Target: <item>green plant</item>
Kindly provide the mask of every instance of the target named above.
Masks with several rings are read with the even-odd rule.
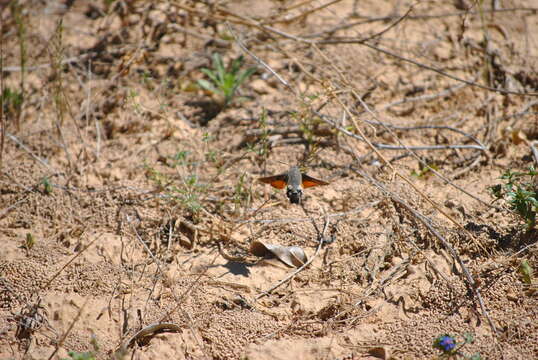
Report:
[[[269,155],[270,149],[270,145],[269,136],[271,132],[268,127],[267,118],[267,110],[263,107],[258,122],[258,129],[261,131],[258,136],[258,140],[253,143],[247,143],[247,151],[251,152],[257,155],[260,159],[261,163],[265,164]]]
[[[23,101],[23,96],[22,92],[12,90],[8,87],[5,87],[1,95],[1,100],[5,115],[6,114],[12,114],[15,118],[19,116],[22,107]]]
[[[518,270],[522,278],[522,281],[528,285],[532,285],[533,281],[533,269],[530,265],[527,260],[522,260],[518,268]]]
[[[201,71],[210,78],[211,82],[204,79],[199,79],[197,83],[200,87],[213,93],[220,95],[223,99],[222,108],[229,106],[233,100],[238,89],[257,69],[253,67],[241,71],[244,61],[243,56],[240,56],[229,63],[227,67],[225,68],[221,55],[217,53],[213,53],[213,69],[202,68]]]
[[[68,352],[69,358],[65,358],[61,360],[94,360],[96,359],[94,354],[91,352],[84,352],[82,353],[78,352],[70,351]]]
[[[202,184],[198,181],[198,177],[193,173],[182,178],[180,184],[175,186],[176,181],[171,180],[168,176],[148,166],[147,167],[147,177],[155,183],[162,191],[166,193],[166,197],[181,205],[193,213],[193,214],[199,212],[202,207],[200,198],[207,190],[207,185]]]
[[[425,178],[431,175],[431,170],[439,170],[438,166],[434,164],[428,164],[427,166],[423,166],[418,172],[416,170],[412,170],[410,175],[418,178]]]
[[[44,177],[41,182],[41,183],[43,186],[43,192],[47,195],[49,195],[53,193],[53,187],[48,177]]]
[[[239,177],[239,181],[235,185],[233,197],[233,201],[235,206],[235,213],[239,213],[241,208],[246,208],[250,206],[252,197],[250,189],[246,186],[246,177],[244,173]]]
[[[524,219],[528,230],[536,228],[536,217],[538,209],[538,199],[537,187],[534,182],[538,173],[532,166],[527,172],[513,172],[509,170],[502,175],[500,179],[506,182],[503,184],[498,184],[490,187],[490,191],[495,198],[505,200],[514,211]]]

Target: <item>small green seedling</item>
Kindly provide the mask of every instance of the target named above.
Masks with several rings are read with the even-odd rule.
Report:
[[[198,80],[198,85],[202,88],[222,97],[223,101],[222,105],[223,109],[231,104],[239,87],[257,70],[253,67],[241,71],[244,61],[243,56],[240,56],[234,60],[225,68],[220,54],[214,52],[213,57],[213,69],[204,68],[200,70],[209,77],[211,81],[203,79]]]
[[[48,177],[44,177],[42,180],[43,190],[46,195],[49,195],[53,193],[53,188],[51,183]]]
[[[84,352],[68,351],[68,354],[69,358],[65,358],[61,360],[96,360],[97,355],[99,351],[99,345],[96,338],[95,334],[92,334],[90,342],[93,348],[93,351]]]
[[[438,166],[434,164],[427,164],[429,165],[423,167],[417,172],[416,170],[412,170],[411,172],[411,176],[413,176],[417,178],[426,178],[433,173],[431,171],[432,169],[436,171],[439,170]]]
[[[32,249],[34,246],[36,242],[36,240],[33,234],[31,233],[27,233],[26,236],[24,244],[24,248],[28,251]]]
[[[489,188],[496,200],[501,199],[505,200],[513,210],[525,220],[528,231],[536,228],[536,217],[538,209],[538,189],[534,182],[535,178],[538,173],[533,167],[530,167],[528,172],[513,172],[510,170],[503,174],[500,179],[505,180],[505,184],[498,184]]]
[[[65,358],[61,360],[95,360],[95,357],[93,353],[91,352],[84,352],[82,353],[78,352],[70,351],[68,352],[69,358]]]
[[[532,285],[533,279],[533,270],[532,268],[529,264],[527,260],[523,260],[520,264],[518,270],[522,277],[523,282],[524,282],[529,285]]]
[[[1,101],[4,109],[3,109],[5,113],[15,116],[20,113],[22,106],[23,100],[23,96],[22,92],[19,92],[12,90],[8,87],[5,87],[1,95]]]

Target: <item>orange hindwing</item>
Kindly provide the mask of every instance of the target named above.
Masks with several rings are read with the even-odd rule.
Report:
[[[328,185],[329,183],[322,180],[317,179],[312,177],[305,174],[302,174],[302,184],[303,188],[307,188],[317,186],[324,185]]]
[[[287,186],[286,177],[285,173],[280,175],[270,176],[268,177],[260,178],[259,181],[264,183],[269,184],[275,188],[279,189],[283,189]]]

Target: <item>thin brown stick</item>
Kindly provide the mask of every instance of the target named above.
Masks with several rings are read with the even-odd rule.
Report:
[[[280,23],[290,24],[295,21],[303,18],[325,8],[342,1],[343,0],[332,0],[327,3],[303,12],[302,12],[294,17],[286,19],[275,20],[271,20],[264,23],[263,24],[269,23],[273,24]]]
[[[3,52],[4,45],[4,41],[3,37],[4,33],[3,28],[3,21],[0,21],[0,170],[2,170],[3,160],[3,154],[5,141],[6,127],[6,122],[4,116],[4,55],[4,50]]]
[[[158,270],[164,278],[165,274],[162,268],[159,261],[153,254],[147,245],[140,236],[135,226],[132,224],[130,225],[135,233],[137,239],[142,245],[148,254],[153,260],[156,265]],[[185,310],[181,309],[184,315],[189,321],[189,327],[193,336],[196,340],[201,349],[203,350],[203,346],[201,341],[199,339],[195,330],[197,329],[195,324],[192,318]],[[185,291],[179,299],[173,290],[171,293],[175,300],[177,305],[171,312],[167,313],[166,317],[170,316],[172,312],[179,308],[183,302],[183,298],[189,293]],[[164,321],[165,317],[162,318],[164,319],[159,322],[161,323]],[[193,284],[197,284],[196,280]],[[192,289],[192,286],[187,289]]]
[[[323,45],[334,44],[356,44],[365,46],[389,56],[396,58],[402,61],[407,62],[416,66],[439,74],[450,79],[467,84],[468,85],[493,92],[507,95],[528,96],[538,96],[538,92],[533,92],[523,93],[500,88],[495,88],[480,84],[476,82],[464,79],[448,73],[440,69],[397,54],[385,49],[361,40],[351,39],[342,39],[340,40],[326,40],[317,42],[317,44]]]
[[[250,51],[240,40],[233,30],[229,23],[227,21],[226,25],[228,29],[234,38],[236,42],[240,47],[240,48],[257,61],[261,65],[269,71],[285,86],[293,93],[296,94],[296,92],[287,81],[283,78],[265,62]]]
[[[15,136],[7,132],[6,133],[7,137],[28,153],[32,158],[41,164],[49,170],[49,171],[53,173],[57,173],[59,172],[50,165],[48,164],[46,160],[36,155],[20,140]]]
[[[409,204],[386,188],[380,183],[364,172],[356,169],[352,169],[357,173],[366,179],[379,190],[387,196],[391,198],[391,200],[401,205],[405,208],[427,228],[431,234],[437,238],[449,252],[453,258],[457,261],[461,268],[465,278],[468,289],[474,293],[478,301],[482,311],[483,316],[487,319],[491,329],[492,329],[494,335],[497,335],[497,330],[486,309],[484,303],[478,284],[474,281],[473,277],[463,261],[456,251],[446,239],[434,228],[429,219],[411,207]]]
[[[238,221],[238,223],[260,223],[264,224],[277,223],[297,223],[301,222],[312,221],[312,218],[306,218],[293,218],[271,219],[264,219],[242,220]],[[328,214],[322,217],[313,220],[323,219],[324,217],[330,218],[335,218],[344,217],[362,212],[363,211],[368,208],[373,207],[379,204],[382,200],[378,200],[372,202],[368,204],[346,212],[343,212]]]
[[[512,91],[506,89],[494,88],[455,76],[435,67],[421,63],[412,59],[399,55],[375,45],[368,43],[368,38],[364,39],[347,38],[315,41],[287,33],[270,26],[265,26],[253,20],[245,21],[247,25],[254,26],[268,32],[276,34],[286,38],[307,44],[314,45],[356,44],[362,45],[384,54],[412,64],[421,68],[438,73],[443,76],[466,84],[471,86],[498,93],[522,96],[538,96],[536,92],[523,93]],[[246,17],[233,14],[243,19]],[[226,11],[229,15],[234,13]]]
[[[63,270],[67,267],[76,259],[81,255],[98,240],[105,234],[101,234],[98,236],[87,245],[79,252],[74,256],[63,266],[44,284],[46,285],[41,286],[41,290],[48,288],[52,282],[56,279]]]
[[[354,127],[362,138],[376,154],[393,172],[393,174],[400,178],[410,186],[425,200],[434,208],[442,214],[461,230],[482,250],[487,253],[487,251],[475,238],[475,237],[456,220],[444,210],[439,205],[417,188],[417,186],[406,176],[402,174],[390,163],[387,160],[367,137],[359,126],[354,116],[347,105],[343,103],[341,99],[335,96],[335,100],[336,100],[352,121]],[[337,73],[344,82],[350,86],[352,90],[351,93],[358,99],[365,110],[378,120],[376,115],[350,85],[340,69],[337,68],[318,47],[314,45],[314,48]],[[441,175],[427,164],[423,164],[431,171],[441,177]],[[397,136],[394,136],[402,146],[406,147]],[[422,162],[424,161],[414,154],[418,160]],[[385,129],[394,135],[392,131],[388,128]],[[443,177],[447,182],[451,183],[451,181]]]
[[[68,328],[64,333],[57,343],[56,342],[55,348],[51,355],[49,356],[48,360],[51,360],[57,352],[62,345],[76,323],[79,319],[82,313],[82,312],[90,298],[91,297],[87,297],[84,303],[80,309],[79,310],[76,316],[71,323]]]
[[[386,22],[398,18],[400,15],[388,15],[386,16],[374,17],[336,26],[330,29],[317,33],[305,35],[304,38],[314,38],[332,35],[338,31],[349,29],[353,27],[378,22]],[[456,12],[439,14],[431,14],[427,15],[423,14],[411,15],[406,18],[409,20],[423,20],[436,19],[440,18],[445,19],[449,17],[460,16],[465,16],[478,14],[478,11],[460,11]],[[526,7],[519,7],[515,8],[495,9],[486,9],[480,10],[484,13],[511,12],[523,11],[526,12],[534,12],[538,11],[538,8]]]
[[[473,278],[470,272],[463,261],[459,256],[455,250],[445,238],[434,228],[426,217],[414,209],[404,201],[398,197],[394,196],[391,196],[392,200],[405,207],[415,217],[428,228],[429,231],[436,237],[458,262],[467,281],[468,288],[474,293],[479,303],[483,315],[487,320],[490,327],[495,337],[497,333],[496,328],[487,311],[481,293],[480,288]]]

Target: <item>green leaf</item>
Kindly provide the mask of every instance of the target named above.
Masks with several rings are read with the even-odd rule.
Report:
[[[469,333],[464,333],[463,336],[464,340],[466,344],[471,343],[475,342],[474,341],[474,337],[473,334]]]
[[[202,79],[199,79],[197,82],[199,86],[206,90],[210,91],[214,93],[221,93],[221,91],[216,88],[215,87],[215,86],[206,80]]]
[[[533,276],[533,270],[531,266],[529,264],[527,260],[523,260],[520,264],[518,270],[521,275],[522,275],[523,282],[530,285],[532,284]]]
[[[242,72],[237,79],[237,81],[238,85],[242,84],[242,83],[255,73],[257,69],[254,67],[252,67]]]
[[[221,80],[226,72],[226,71],[223,64],[222,58],[219,53],[214,53],[213,56],[213,66],[217,73],[217,77]]]
[[[214,72],[209,69],[205,68],[202,68],[200,71],[205,74],[216,84],[218,84],[218,79]]]
[[[239,57],[232,61],[230,68],[230,72],[235,75],[236,74],[238,73],[242,65],[244,60],[243,55],[240,55]]]

